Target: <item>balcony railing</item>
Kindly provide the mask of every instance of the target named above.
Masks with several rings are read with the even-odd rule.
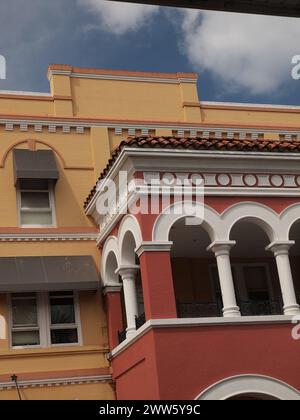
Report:
[[[146,321],[146,317],[144,312],[143,314],[140,315],[135,317],[135,322],[137,331],[142,325],[144,325]],[[119,344],[121,344],[124,340],[125,342],[126,336],[126,329],[122,330],[124,331],[118,331],[118,336]]]
[[[138,329],[143,325],[145,324],[146,320],[146,318],[145,313],[142,313],[142,314],[135,318],[136,328],[137,329]]]
[[[218,317],[222,316],[222,308],[217,302],[199,303],[192,302],[186,303],[181,303],[177,302],[177,314],[178,318],[187,318],[210,317]]]
[[[124,331],[118,331],[118,339],[120,345],[124,340],[125,342],[126,336],[126,329],[122,330]]]
[[[239,303],[240,308],[242,316],[252,316],[275,315],[281,315],[283,312],[283,305],[281,301],[279,300],[263,300],[259,301],[251,301],[245,302],[243,301]]]

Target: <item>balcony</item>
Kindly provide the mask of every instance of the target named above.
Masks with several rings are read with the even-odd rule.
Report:
[[[136,330],[138,330],[141,326],[145,324],[146,320],[146,318],[145,313],[142,313],[142,314],[135,318]],[[124,340],[125,342],[126,336],[126,329],[125,329],[121,331],[118,331],[118,336],[119,344],[121,344]]]
[[[215,302],[202,303],[194,302],[189,302],[181,303],[177,302],[177,314],[178,318],[185,318],[218,317],[222,317],[222,309],[221,305]]]
[[[222,317],[222,306],[220,303],[212,302],[207,303],[189,302],[190,303],[177,303],[177,314],[178,318],[195,318],[218,317]],[[279,300],[241,301],[239,304],[241,311],[242,316],[255,316],[282,315],[283,311],[283,303]]]
[[[279,300],[264,300],[256,301],[240,302],[239,304],[242,316],[260,316],[267,315],[265,316],[272,315],[283,315],[283,303]]]

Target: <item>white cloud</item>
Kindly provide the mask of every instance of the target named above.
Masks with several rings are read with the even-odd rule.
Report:
[[[80,5],[86,6],[88,10],[99,18],[103,29],[109,32],[119,35],[131,31],[135,31],[141,28],[145,24],[151,21],[152,17],[158,12],[159,8],[158,6],[153,6],[136,4],[115,2],[102,0],[78,0]]]
[[[300,29],[299,20],[276,17],[223,13],[207,12],[183,11],[183,19],[181,28],[183,33],[183,39],[182,44],[186,55],[191,63],[199,70],[204,69],[209,71],[226,84],[223,85],[230,89],[245,88],[253,94],[271,93],[279,88],[291,78],[291,57],[300,52]]]

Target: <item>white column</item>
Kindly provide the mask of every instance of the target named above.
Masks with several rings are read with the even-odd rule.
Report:
[[[214,241],[207,249],[208,251],[212,251],[215,255],[217,262],[218,271],[221,290],[223,302],[223,317],[232,317],[241,316],[240,309],[237,304],[234,285],[230,261],[230,249],[237,243],[234,241]]]
[[[289,257],[289,248],[296,243],[293,241],[274,241],[265,249],[274,253],[276,261],[278,273],[281,289],[284,306],[283,309],[285,315],[299,315],[300,311],[300,308],[297,302],[292,275]]]
[[[127,338],[128,338],[134,335],[136,331],[136,326],[135,319],[138,314],[138,308],[136,286],[136,281],[135,283],[136,274],[139,270],[139,266],[133,265],[128,266],[122,266],[115,272],[120,275],[123,283],[123,286],[125,305],[127,324],[126,334]]]

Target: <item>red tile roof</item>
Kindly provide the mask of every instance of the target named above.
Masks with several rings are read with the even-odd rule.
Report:
[[[168,137],[130,137],[126,140],[123,140],[117,148],[113,151],[112,156],[103,172],[99,176],[98,181],[105,178],[105,177],[121,152],[126,147],[134,148],[153,149],[171,149],[194,150],[232,151],[252,152],[293,153],[300,153],[300,141],[268,140],[249,140],[205,138],[190,138]],[[85,209],[96,192],[96,184],[91,191],[84,204]]]

